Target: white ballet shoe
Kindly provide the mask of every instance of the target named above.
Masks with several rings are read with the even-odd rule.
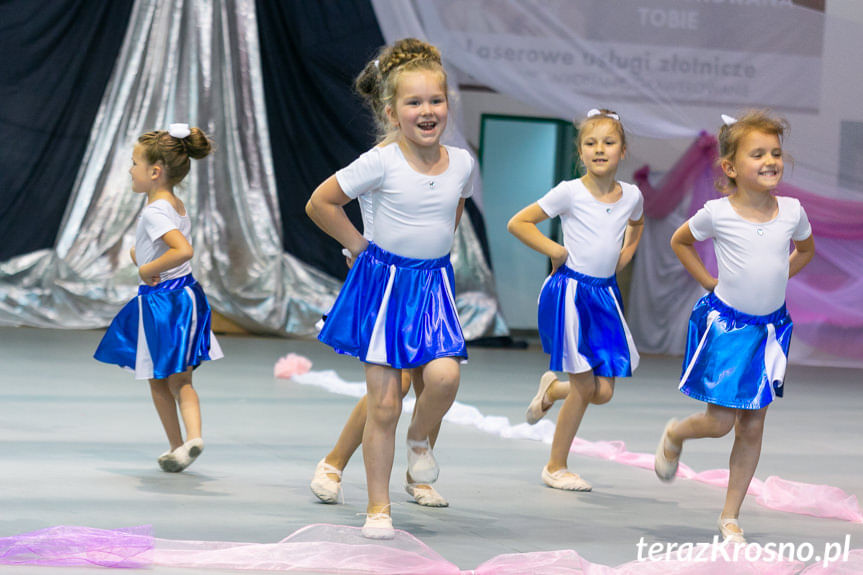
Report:
[[[431,485],[406,482],[404,486],[406,491],[414,500],[418,505],[429,507],[449,507],[448,501],[439,494]]]
[[[171,473],[177,473],[183,471],[191,462],[191,461],[185,449],[185,445],[182,445],[172,451],[167,452],[161,455],[158,459],[159,466],[163,471]]]
[[[180,470],[179,464],[174,456],[172,451],[169,450],[160,455],[157,461],[161,470],[167,472],[175,472]]]
[[[724,542],[728,542],[734,544],[746,544],[743,531],[740,527],[737,518],[724,518],[720,515],[718,522],[719,530]],[[737,530],[730,529],[729,526],[737,527]]]
[[[573,473],[566,469],[559,469],[552,473],[548,471],[547,465],[542,472],[542,480],[548,486],[553,488],[562,490],[588,492],[592,490],[592,486],[586,481],[578,475]]]
[[[408,473],[415,482],[421,484],[431,484],[435,482],[439,475],[439,468],[431,449],[428,438],[419,441],[407,439],[407,449]],[[416,449],[423,450],[417,453]]]
[[[667,422],[656,451],[654,466],[655,472],[658,478],[665,482],[671,482],[674,478],[678,469],[681,450],[683,446],[674,446],[668,438],[669,429],[677,424],[677,420],[673,418]],[[675,454],[676,456],[672,458],[667,458],[665,454],[666,450]]]
[[[199,437],[186,441],[182,447],[185,452],[186,456],[184,469],[193,463],[202,452],[204,448],[204,444],[203,439]]]
[[[310,483],[310,489],[319,500],[325,503],[337,503],[341,489],[341,481],[342,471],[326,462],[325,457],[316,466],[312,481]],[[329,474],[333,474],[338,476],[338,480],[333,480]]]
[[[385,512],[366,514],[366,518],[361,532],[363,537],[370,539],[385,540],[395,538],[395,532],[390,514]]]
[[[543,403],[549,388],[557,379],[556,374],[552,371],[547,371],[541,377],[537,393],[532,399],[526,411],[526,422],[531,425],[535,424],[543,418],[547,413],[551,406],[543,409]]]

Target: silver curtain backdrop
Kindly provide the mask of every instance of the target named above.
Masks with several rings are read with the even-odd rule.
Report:
[[[193,221],[194,273],[204,286],[214,309],[251,332],[285,335],[309,335],[338,292],[341,283],[282,251],[281,228],[267,125],[254,0],[136,0],[119,56],[99,110],[54,249],[29,253],[0,264],[0,325],[73,328],[105,327],[122,304],[134,296],[138,282],[137,271],[128,256],[143,198],[132,193],[128,174],[134,142],[141,133],[182,121],[204,129],[216,141],[216,154],[193,164],[191,173],[177,191],[186,204]],[[467,339],[508,334],[495,296],[493,276],[468,218],[463,218],[453,251],[458,306]]]

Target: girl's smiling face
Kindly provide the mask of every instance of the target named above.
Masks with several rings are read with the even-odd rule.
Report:
[[[619,163],[625,156],[625,148],[615,123],[611,119],[604,121],[600,121],[590,125],[580,138],[579,153],[587,171],[594,176],[603,176],[615,173]]]
[[[741,139],[735,154],[731,160],[723,160],[722,167],[727,177],[734,179],[737,189],[756,192],[770,191],[776,188],[782,178],[784,166],[782,147],[778,135],[754,130],[745,134]]]
[[[412,144],[422,147],[437,146],[446,126],[448,114],[448,104],[444,81],[440,73],[429,70],[404,71],[399,75],[396,95],[394,99],[394,107],[388,107],[387,112],[393,125],[397,126],[402,136]]]

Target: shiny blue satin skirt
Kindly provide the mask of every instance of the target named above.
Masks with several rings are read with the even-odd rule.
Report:
[[[402,257],[384,250],[371,242],[367,249],[358,256],[336,300],[326,318],[318,338],[340,353],[357,357],[363,362],[401,368],[411,368],[421,366],[434,359],[444,357],[467,358],[467,351],[454,300],[454,275],[449,256],[427,260]]]
[[[595,375],[610,377],[629,377],[638,366],[639,355],[623,315],[622,299],[615,277],[597,278],[577,272],[562,265],[553,275],[547,278],[540,292],[538,306],[538,327],[543,349],[550,357],[549,369],[575,374],[593,370]]]
[[[211,310],[202,288],[192,275],[164,281],[155,286],[139,285],[138,296],[125,305],[113,320],[101,341],[94,355],[95,359],[106,363],[115,364],[134,371],[136,379],[161,379],[199,365],[206,360],[215,360],[224,356],[211,329]]]
[[[770,314],[758,316],[743,313],[727,305],[712,292],[704,296],[696,303],[690,316],[683,370],[679,388],[686,395],[708,403],[738,409],[761,409],[783,394],[783,384],[793,324],[784,305]]]

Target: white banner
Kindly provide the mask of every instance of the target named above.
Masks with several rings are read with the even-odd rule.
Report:
[[[638,103],[642,134],[658,136],[684,135],[688,122],[679,108],[680,104],[719,106],[723,108],[758,105],[782,110],[817,111],[819,104],[821,68],[825,18],[823,1],[795,2],[788,0],[439,0],[415,3],[430,39],[441,47],[446,58],[485,85],[546,109],[567,110],[576,117],[597,102],[617,104],[623,111]],[[644,118],[644,104],[655,104],[654,118]]]

